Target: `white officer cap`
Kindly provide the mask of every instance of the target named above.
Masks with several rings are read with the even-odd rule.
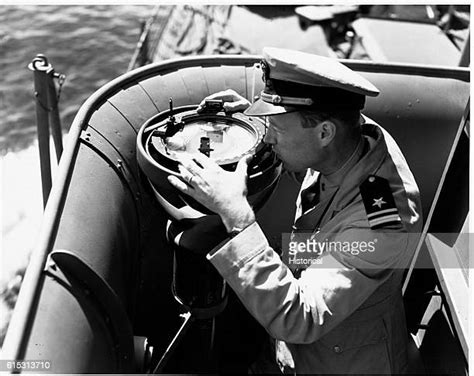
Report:
[[[380,92],[375,86],[359,74],[345,66],[335,59],[293,50],[270,47],[264,47],[263,52],[262,70],[265,87],[257,101],[245,111],[245,115],[258,116],[274,115],[303,109],[324,110],[338,110],[363,109],[366,96],[377,96]]]

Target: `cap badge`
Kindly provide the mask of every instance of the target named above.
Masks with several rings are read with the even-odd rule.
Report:
[[[300,106],[310,106],[315,102],[310,98],[303,98],[295,97],[281,96],[277,94],[269,94],[262,90],[260,97],[263,101],[277,105]]]
[[[272,103],[275,104],[279,104],[283,101],[282,100],[281,96],[277,95],[272,95]]]

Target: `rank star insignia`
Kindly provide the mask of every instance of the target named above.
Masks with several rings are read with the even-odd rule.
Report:
[[[373,202],[372,206],[378,206],[379,210],[382,206],[382,205],[386,203],[387,202],[383,201],[383,197],[381,197],[377,199],[374,199],[374,204]]]
[[[402,222],[398,212],[388,180],[380,176],[370,175],[359,187],[364,207],[367,215],[367,219],[371,229],[377,229],[389,226],[401,226]]]

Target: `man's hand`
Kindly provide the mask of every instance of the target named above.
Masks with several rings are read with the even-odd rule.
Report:
[[[210,95],[202,100],[197,109],[198,112],[202,111],[206,100],[216,100],[220,99],[224,101],[223,105],[223,109],[227,112],[236,112],[243,111],[250,106],[250,102],[246,99],[231,89],[227,89],[227,90],[215,93]]]
[[[252,156],[247,156],[239,161],[234,172],[228,172],[223,169],[212,160],[202,154],[192,155],[194,156],[184,155],[180,156],[180,163],[179,167],[182,180],[172,175],[168,177],[169,182],[177,189],[190,196],[221,217],[223,223],[229,233],[235,227],[242,228],[246,227],[255,221],[255,217],[253,211],[248,202],[246,197],[247,191],[247,165]]]

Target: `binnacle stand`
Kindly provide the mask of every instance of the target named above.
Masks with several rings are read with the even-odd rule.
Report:
[[[225,170],[234,171],[239,161],[246,156],[252,156],[247,169],[248,202],[256,212],[266,203],[275,188],[282,170],[281,163],[270,146],[264,143],[265,125],[261,119],[250,117],[242,113],[226,113],[220,100],[207,100],[198,113],[196,105],[188,105],[175,108],[170,97],[169,109],[153,116],[142,125],[137,137],[137,162],[150,183],[156,199],[172,220],[166,231],[174,255],[172,293],[182,310],[182,323],[161,357],[156,357],[152,366],[153,373],[158,373],[171,369],[184,369],[211,373],[219,369],[233,368],[235,355],[229,352],[231,336],[236,337],[250,349],[255,344],[246,342],[237,328],[254,328],[254,321],[245,319],[249,315],[232,292],[227,291],[225,282],[214,267],[204,256],[229,235],[219,217],[197,202],[190,196],[182,194],[169,183],[168,178],[171,174],[180,179],[180,158],[184,155],[191,156],[204,154]],[[174,228],[174,234],[170,236],[170,228]],[[223,312],[228,303],[229,309]]]
[[[191,251],[173,243],[174,254],[172,293],[174,297],[184,311],[180,316],[184,320],[153,371],[154,374],[162,373],[170,358],[175,352],[177,348],[192,326],[199,330],[202,338],[207,338],[202,345],[208,349],[207,355],[201,360],[209,366],[215,362],[214,350],[215,324],[216,316],[223,312],[227,304],[227,293],[226,284],[224,280],[207,260],[203,259],[202,255],[196,255],[189,252]],[[204,349],[200,348],[198,352]]]
[[[215,316],[219,314],[225,307],[227,301],[225,301],[222,308],[217,309],[220,312],[214,313],[212,317],[202,316],[201,310],[191,310],[179,315],[183,318],[183,322],[162,356],[155,368],[152,374],[159,374],[163,372],[164,368],[167,364],[169,359],[173,354],[177,347],[185,336],[188,330],[193,324],[200,320],[210,321],[211,330],[209,344],[208,362],[213,363],[214,353],[213,355],[214,349],[215,321]],[[207,324],[206,322],[202,322],[199,324]]]

